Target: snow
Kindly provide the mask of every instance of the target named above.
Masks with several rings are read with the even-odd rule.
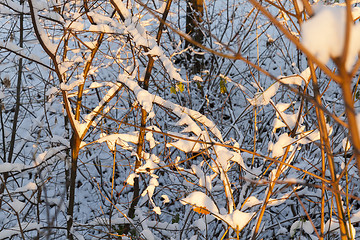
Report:
[[[138,132],[136,131],[134,132],[124,133],[120,133],[107,135],[104,133],[102,133],[101,132],[100,137],[96,142],[100,143],[105,142],[107,143],[108,147],[111,151],[115,151],[116,150],[116,146],[115,145],[117,144],[123,147],[123,148],[127,148],[130,149],[130,145],[129,147],[128,143],[129,142],[136,144],[138,141]]]
[[[54,147],[47,150],[39,154],[38,155],[35,160],[34,164],[37,165],[38,165],[52,157],[63,150],[67,149],[67,147],[65,146],[61,146],[57,147]]]
[[[74,88],[82,84],[83,84],[84,80],[80,79],[80,80],[75,81],[70,84],[61,83],[60,85],[60,89],[64,91],[69,91],[74,89],[72,88]]]
[[[57,45],[53,43],[52,42],[49,38],[47,33],[46,33],[44,29],[41,25],[39,21],[38,14],[37,10],[35,9],[34,10],[34,22],[36,25],[41,39],[45,45],[47,49],[52,53],[50,54],[56,55]],[[39,1],[32,1],[33,3],[37,3]],[[35,6],[33,7],[35,8]]]
[[[133,173],[129,175],[126,181],[127,183],[128,184],[132,186],[134,185],[134,181],[135,177],[139,177],[139,175],[135,173]]]
[[[299,12],[303,12],[304,8],[304,6],[302,0],[296,0],[296,2]]]
[[[278,77],[279,81],[284,84],[291,84],[301,86],[303,81],[306,83],[308,82],[311,76],[310,66],[309,68],[308,66],[299,76],[299,74],[288,76],[282,76]]]
[[[5,94],[0,90],[0,99],[1,99],[5,98]]]
[[[160,196],[164,199],[163,202],[165,204],[170,202],[170,201],[169,197],[166,195],[162,195]]]
[[[202,82],[204,81],[201,77],[196,75],[196,76],[193,77],[193,81]]]
[[[273,133],[275,133],[278,128],[286,127],[286,125],[287,124],[283,123],[283,121],[278,118],[275,118],[273,121]]]
[[[160,9],[159,7],[156,11],[162,14],[165,10],[166,8],[166,1],[164,1],[160,7]]]
[[[200,218],[194,222],[193,225],[199,229],[201,231],[205,231],[206,229],[206,223],[204,219],[202,218]]]
[[[226,171],[228,169],[229,165],[229,160],[233,159],[234,153],[225,148],[226,147],[216,145],[215,147],[214,145],[215,152],[217,156],[216,160],[220,165],[220,167]]]
[[[152,108],[152,102],[154,101],[155,97],[155,96],[151,94],[147,91],[143,89],[134,81],[129,78],[133,78],[133,76],[126,75],[120,74],[118,78],[118,80],[129,88],[133,91],[137,99],[140,104],[145,110],[147,112],[151,112]]]
[[[337,219],[332,218],[328,220],[325,225],[325,233],[330,232],[334,230],[339,229],[339,223]],[[353,239],[355,239],[356,233],[356,231],[354,227],[351,223],[347,222],[347,227],[349,231],[349,233],[351,228],[352,238]]]
[[[153,210],[157,215],[161,215],[161,211],[160,207],[154,207]]]
[[[20,229],[24,230],[22,231],[39,230],[44,225],[36,223],[21,222],[21,228],[17,225],[13,227],[7,228],[1,231],[0,232],[0,239],[10,238],[13,236],[20,234]]]
[[[180,120],[175,124],[179,126],[187,125],[187,127],[181,131],[185,133],[188,132],[192,132],[198,136],[199,136],[202,131],[200,127],[186,114],[184,113],[182,113],[180,117]]]
[[[314,229],[310,221],[306,221],[298,220],[291,225],[290,232],[290,236],[292,237],[294,236],[297,229],[302,229],[308,234],[312,234],[314,231]]]
[[[242,208],[244,210],[245,210],[257,205],[261,205],[259,204],[263,203],[254,196],[251,196],[247,198]]]
[[[204,208],[210,212],[211,213],[215,214],[219,214],[219,211],[217,207],[210,197],[208,197],[205,193],[197,191],[195,191],[191,193],[186,197],[180,200],[180,202],[184,205],[189,204],[193,206],[194,207]]]
[[[24,207],[26,205],[25,203],[20,201],[17,199],[13,199],[13,201],[12,202],[8,202],[9,205],[15,212],[20,213],[20,212]]]
[[[32,167],[31,166],[27,166],[23,164],[15,163],[2,163],[4,164],[0,164],[0,173],[10,172],[13,171],[20,172],[25,169],[28,168]]]
[[[173,79],[180,82],[186,82],[180,75],[177,70],[173,65],[169,58],[165,55],[164,51],[158,46],[155,38],[148,34],[143,26],[138,22],[136,18],[132,19],[129,11],[126,7],[123,2],[119,0],[115,0],[114,3],[119,8],[125,19],[124,23],[125,27],[125,31],[132,35],[134,43],[138,46],[146,46],[149,50],[147,54],[158,56],[169,76]]]
[[[198,165],[192,165],[191,168],[193,172],[199,179],[199,185],[206,188],[209,191],[211,191],[212,187],[211,180],[210,176],[205,176],[204,172],[201,169]]]
[[[251,105],[256,106],[268,105],[269,104],[272,97],[276,94],[279,87],[279,83],[277,82],[273,84],[269,87],[269,88],[262,92],[256,94],[254,98],[248,100]]]
[[[186,153],[193,152],[199,152],[201,149],[201,145],[195,141],[197,141],[199,139],[195,137],[187,137],[187,139],[194,140],[192,141],[181,139],[175,142],[168,143],[166,146],[168,147],[172,146]]]
[[[152,178],[151,178],[148,186],[143,192],[141,195],[144,197],[147,193],[149,197],[150,200],[152,198],[155,188],[155,187],[159,186],[159,184],[156,178],[154,177]]]
[[[160,162],[160,160],[156,155],[152,154],[149,156],[145,156],[149,154],[145,154],[144,159],[147,162],[136,170],[137,173],[148,173],[152,174],[155,170],[159,168],[158,164],[156,164]]]
[[[151,50],[145,53],[145,55],[160,56],[163,54],[164,54],[164,53],[160,47],[158,46],[154,46]]]
[[[148,229],[144,229],[141,233],[145,238],[145,239],[150,240],[155,240],[155,238],[152,232]]]
[[[99,88],[105,85],[106,83],[92,82],[90,86],[88,87],[91,89]]]
[[[8,42],[2,41],[0,41],[0,48],[5,48],[13,52],[20,54],[25,55],[25,50],[17,45],[11,41],[6,41]]]
[[[126,7],[124,3],[120,0],[115,0],[113,1],[115,4],[119,9],[121,13],[124,17],[126,19],[130,18],[131,16],[130,12],[129,11]]]
[[[116,83],[118,84],[113,84],[113,85],[104,96],[97,106],[88,114],[84,117],[84,119],[86,123],[85,126],[87,127],[83,130],[86,130],[92,122],[97,115],[98,115],[101,110],[115,95],[122,87],[122,84]],[[83,135],[83,131],[82,131],[78,133],[81,137]]]
[[[17,188],[14,192],[25,192],[30,190],[34,191],[37,190],[37,185],[35,183],[31,182],[28,183],[28,184],[23,187],[21,187]]]
[[[27,13],[31,10],[25,5],[22,5],[18,3],[20,2],[15,2],[11,0],[6,0],[6,5],[10,6],[8,7],[15,11],[19,13],[24,12],[22,13]]]
[[[299,140],[298,143],[303,144],[307,144],[316,141],[320,140],[320,132],[317,128],[316,130],[313,130],[305,132],[301,132],[298,137]],[[329,124],[326,124],[327,129],[328,131],[328,133],[329,137],[332,133],[333,129]]]
[[[150,131],[146,133],[145,137],[148,142],[149,142],[150,148],[151,149],[152,149],[156,146],[156,142],[153,136],[153,133]]]
[[[108,24],[100,24],[96,25],[92,25],[89,27],[89,31],[94,32],[110,33],[114,33],[119,32],[114,28],[113,27],[106,25]]]
[[[222,215],[221,216],[222,219],[232,228],[238,231],[242,230],[249,222],[254,216],[256,214],[255,212],[251,213],[249,213],[243,212],[237,209],[235,211],[230,214]]]
[[[284,134],[280,135],[278,141],[273,145],[272,150],[272,157],[274,158],[282,156],[284,154],[285,150],[284,148],[292,143],[294,140],[293,138],[289,137],[287,133],[282,133]]]
[[[184,131],[191,131],[196,134],[200,134],[199,129],[196,124],[191,122],[191,119],[187,118],[185,114],[189,115],[193,119],[209,128],[210,131],[222,142],[223,142],[222,136],[220,131],[212,121],[202,114],[197,111],[184,107],[178,105],[164,99],[158,96],[154,95],[143,89],[138,85],[136,81],[132,80],[134,76],[120,74],[117,80],[121,82],[133,91],[137,98],[137,99],[142,106],[148,113],[152,111],[153,106],[153,102],[171,110],[175,114],[180,118],[179,124],[185,124],[189,127]],[[182,149],[182,146],[186,147],[190,152],[193,145],[190,147],[183,142],[179,141],[178,145],[179,149]]]
[[[346,11],[345,7],[335,6],[317,6],[315,9],[315,15],[305,22],[302,26],[301,30],[302,40],[301,40],[305,47],[323,63],[325,64],[332,58],[342,57],[345,43],[346,21]],[[346,63],[346,69],[350,70],[354,63],[360,50],[360,43],[358,40],[360,37],[360,24],[353,25],[351,23],[350,41]]]
[[[58,92],[59,91],[57,87],[51,87],[50,89],[46,91],[45,95],[48,96],[49,96]]]
[[[53,137],[49,139],[50,142],[55,143],[60,143],[69,148],[70,148],[70,144],[67,138],[66,140],[64,137],[57,135],[53,135]]]

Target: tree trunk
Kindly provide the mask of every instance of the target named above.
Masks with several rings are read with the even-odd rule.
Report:
[[[186,21],[186,33],[195,41],[202,44],[203,43],[204,35],[199,25],[203,20],[204,0],[187,0]],[[191,69],[191,74],[196,74],[200,72],[203,68],[203,55],[194,53],[195,54],[190,53],[187,57],[192,64]],[[197,53],[200,49],[189,42],[187,40],[185,43],[185,48],[192,46]]]

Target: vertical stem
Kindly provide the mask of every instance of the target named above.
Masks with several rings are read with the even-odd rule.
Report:
[[[73,240],[73,233],[72,235],[73,229],[73,218],[75,199],[76,173],[77,175],[77,162],[78,158],[79,148],[81,141],[79,136],[77,132],[73,132],[73,135],[70,142],[71,148],[71,161],[70,174],[69,201],[67,211],[67,236],[69,240]]]
[[[141,165],[141,161],[144,143],[145,141],[145,132],[147,113],[142,107],[141,114],[141,126],[138,140],[137,153],[138,157],[135,162],[135,172]],[[139,200],[140,194],[139,177],[134,177],[134,184],[133,189],[134,189],[132,202],[129,210],[128,215],[130,218],[134,218],[135,214],[135,208]],[[147,66],[144,80],[142,86],[146,90],[148,91],[150,78],[152,70],[154,63],[154,59],[149,55],[149,61]],[[160,23],[157,34],[157,43],[159,44],[161,37],[165,21],[169,12],[171,4],[172,4],[172,0],[168,0],[165,10],[162,17],[162,21]]]
[[[351,78],[347,73],[345,69],[343,69],[340,73],[343,79],[341,86],[343,94],[343,98],[345,105],[345,111],[347,116],[349,128],[349,133],[350,135],[357,164],[358,170],[360,170],[360,140],[359,129],[357,124],[356,115],[354,108],[354,102],[352,97],[351,86]]]
[[[325,116],[323,110],[318,106],[322,106],[321,100],[321,96],[318,85],[317,80],[315,73],[314,67],[311,61],[309,61],[309,65],[311,70],[313,85],[314,96],[315,100],[318,104],[315,105],[317,118],[318,121],[321,140],[321,146],[322,154],[326,153],[328,161],[329,168],[332,180],[331,183],[332,187],[334,190],[335,202],[336,202],[338,218],[340,230],[341,238],[342,240],[348,239],[348,233],[346,225],[343,207],[340,193],[340,189],[338,184],[338,180],[336,176],[334,159],[330,143],[328,132],[326,126]]]

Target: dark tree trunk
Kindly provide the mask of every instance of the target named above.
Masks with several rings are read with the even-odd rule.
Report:
[[[197,42],[202,44],[204,37],[203,31],[201,30],[200,25],[203,20],[204,0],[187,0],[187,4],[186,25],[186,33],[191,36],[192,39]],[[191,64],[191,73],[196,74],[200,72],[203,68],[203,55],[194,53],[195,54],[190,53],[187,57]],[[196,52],[202,50],[192,44],[187,40],[185,43],[185,48],[191,45]]]

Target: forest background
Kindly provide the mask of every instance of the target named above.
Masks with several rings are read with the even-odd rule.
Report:
[[[360,165],[359,96],[360,7],[358,1],[257,0],[153,0],[149,1],[133,0],[0,0],[0,181],[0,239],[292,239],[355,239],[360,236],[359,170]]]

